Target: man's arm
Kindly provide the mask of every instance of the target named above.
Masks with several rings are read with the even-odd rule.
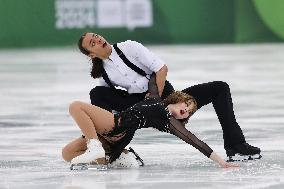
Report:
[[[167,66],[165,65],[157,72],[156,73],[156,83],[158,88],[159,96],[161,97],[165,84],[167,74],[168,70]]]
[[[159,95],[158,88],[156,82],[156,75],[157,74],[153,73],[150,78],[150,79],[148,83],[148,94],[145,96],[150,97],[151,97],[159,99],[161,99]]]
[[[148,68],[151,72],[155,72],[156,74],[156,81],[158,88],[159,94],[161,97],[164,88],[168,69],[164,62],[156,55],[150,51],[140,43],[139,43],[135,41],[128,41],[128,43],[126,51],[130,53],[132,56],[137,57],[142,64]]]

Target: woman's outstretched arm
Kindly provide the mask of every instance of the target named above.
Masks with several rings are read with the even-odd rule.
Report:
[[[183,124],[178,120],[171,116],[169,128],[170,133],[178,137],[187,143],[188,143],[197,149],[202,153],[209,158],[211,154],[213,151],[207,144],[200,140],[193,134],[185,128],[184,124]]]
[[[199,139],[193,134],[185,128],[184,124],[183,124],[178,120],[173,117],[171,117],[169,128],[169,132],[174,135],[178,137],[187,143],[188,143],[197,149],[206,156],[212,160],[216,162],[222,167],[235,167],[239,165],[232,164],[227,162],[219,156],[205,143]]]
[[[210,159],[217,163],[223,168],[235,167],[239,167],[239,165],[226,162],[226,161],[214,152],[212,152],[210,156]]]

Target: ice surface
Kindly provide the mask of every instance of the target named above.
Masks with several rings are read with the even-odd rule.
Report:
[[[139,169],[116,169],[104,171],[69,171],[69,164],[64,162],[61,157],[61,148],[68,142],[81,134],[68,113],[68,104],[74,100],[89,101],[88,92],[98,83],[89,76],[90,67],[87,59],[74,49],[42,49],[20,50],[4,50],[0,51],[0,177],[0,188],[49,188],[79,189],[88,188],[164,188],[284,188],[284,141],[283,137],[284,131],[284,44],[274,45],[238,45],[186,46],[154,46],[148,47],[161,57],[167,63],[169,70],[168,78],[178,90],[199,83],[215,80],[225,80],[231,87],[236,117],[243,130],[248,142],[261,148],[263,157],[260,161],[240,162],[241,168],[229,169],[223,169],[205,157],[195,149],[172,136],[151,129],[147,129],[139,131],[130,145],[135,149],[144,160],[146,166]],[[226,153],[223,148],[222,132],[212,105],[208,105],[197,112],[192,118],[187,126],[224,158]]]

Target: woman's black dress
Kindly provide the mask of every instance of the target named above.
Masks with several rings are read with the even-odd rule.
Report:
[[[118,158],[122,152],[125,147],[129,144],[133,137],[137,129],[146,128],[152,127],[160,131],[167,132],[172,134],[178,137],[196,148],[209,158],[213,150],[205,143],[200,140],[194,135],[186,129],[184,125],[173,117],[168,110],[163,104],[159,97],[157,88],[154,75],[152,76],[149,85],[149,91],[151,95],[144,100],[123,111],[118,114],[115,114],[115,126],[113,130],[108,133],[104,134],[102,137],[110,139],[113,141],[109,143],[110,147],[110,152],[106,154],[109,156],[109,162],[112,162]]]

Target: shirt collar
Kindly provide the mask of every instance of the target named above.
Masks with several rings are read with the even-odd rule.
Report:
[[[117,54],[113,46],[114,45],[111,45],[112,51],[109,57],[108,58],[108,59],[113,60],[114,60],[115,56],[115,54]]]

